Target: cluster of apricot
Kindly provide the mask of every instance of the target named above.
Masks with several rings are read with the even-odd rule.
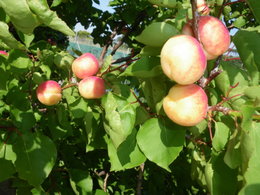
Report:
[[[105,84],[103,79],[97,76],[95,76],[98,72],[100,67],[98,61],[94,55],[90,53],[85,53],[79,57],[74,60],[72,64],[72,71],[77,78],[82,80],[76,85],[78,85],[78,89],[81,96],[87,99],[96,99],[102,97],[105,93]],[[62,98],[62,88],[57,82],[52,80],[49,80],[44,82],[39,85],[36,91],[37,97],[41,103],[49,106],[57,104]]]
[[[200,16],[197,23],[198,37],[199,41],[195,38],[192,26],[192,20],[185,24],[182,31],[182,35],[175,36],[166,41],[161,51],[161,64],[163,71],[169,78],[177,83],[170,89],[168,94],[163,101],[163,107],[166,114],[171,120],[180,125],[185,126],[193,126],[201,122],[206,117],[208,108],[208,99],[206,94],[202,88],[194,83],[198,81],[204,74],[207,64],[207,60],[211,60],[216,58],[228,50],[230,43],[230,37],[229,32],[224,24],[218,19],[212,16]]]

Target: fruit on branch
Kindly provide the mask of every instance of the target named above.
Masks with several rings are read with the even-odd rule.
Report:
[[[208,15],[210,11],[209,6],[208,8],[207,4],[205,0],[197,0],[196,3],[197,11],[201,13],[203,15]]]
[[[228,50],[230,43],[230,35],[228,30],[224,24],[217,18],[212,16],[202,16],[199,18],[198,25],[198,32],[199,38],[204,50],[205,54],[206,55],[208,60],[214,59],[226,52]],[[191,21],[184,25],[184,26],[182,30],[182,33],[186,35],[190,35],[195,37],[193,32],[191,22],[193,21]]]
[[[94,99],[101,98],[105,93],[105,84],[103,79],[99,77],[95,76],[89,76],[91,77],[87,77],[80,81],[78,85],[79,92],[81,96],[87,99]]]
[[[78,78],[83,79],[89,76],[93,76],[94,75],[98,72],[99,68],[99,63],[97,59],[93,54],[89,53],[85,53],[73,61],[72,66],[72,70],[73,72]]]
[[[8,53],[2,50],[0,50],[0,54],[7,56],[8,56]]]
[[[163,47],[161,51],[161,63],[162,69],[166,76],[167,76],[172,80],[180,84],[184,85],[191,84],[199,80],[204,73],[206,66],[207,62],[206,57],[201,46],[197,40],[193,37],[188,35],[177,35],[167,40]]]
[[[192,126],[196,125],[202,121],[206,116],[208,107],[208,99],[206,94],[202,88],[195,84],[186,85],[182,85],[176,84],[170,90],[168,94],[163,100],[163,107],[166,114],[172,121],[180,125],[185,126]]]
[[[40,102],[45,105],[51,106],[56,104],[61,100],[62,96],[61,92],[62,92],[61,86],[55,81],[51,80],[49,80],[44,82],[39,85],[36,91],[37,97]]]

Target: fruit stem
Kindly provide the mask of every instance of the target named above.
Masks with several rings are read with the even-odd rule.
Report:
[[[67,85],[66,84],[63,88],[62,86],[62,90],[75,86],[79,85],[76,83],[72,83]]]

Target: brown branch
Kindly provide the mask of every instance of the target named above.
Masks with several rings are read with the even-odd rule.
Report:
[[[207,78],[203,77],[198,81],[199,87],[200,85],[203,89],[204,88],[214,79],[223,71],[219,69],[219,65],[222,58],[222,55],[220,56],[216,59],[213,69],[210,72],[208,77]]]
[[[225,6],[227,0],[224,0],[218,14],[217,13],[217,18],[220,18],[221,15]]]
[[[192,9],[192,14],[193,18],[192,23],[192,27],[194,34],[195,38],[200,42],[198,27],[199,17],[200,17],[197,11],[197,0],[189,0],[191,1]]]
[[[116,26],[110,35],[105,46],[103,48],[99,58],[99,63],[102,64],[103,64],[104,58],[107,52],[109,47],[112,43],[114,38],[118,33],[119,26]]]
[[[141,195],[142,193],[142,184],[143,180],[144,168],[144,163],[142,163],[139,167],[139,172],[137,180],[137,184],[136,193],[137,195]]]

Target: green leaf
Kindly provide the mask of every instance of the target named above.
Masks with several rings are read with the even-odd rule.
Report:
[[[11,21],[15,27],[16,28],[20,31],[26,34],[32,34],[35,28],[40,25],[40,23],[37,17],[31,11],[27,3],[29,2],[26,0],[18,0],[20,1],[12,0],[1,0],[0,3],[0,7],[2,7],[6,13],[10,18]]]
[[[60,52],[56,54],[55,53],[54,59],[54,63],[57,67],[69,70],[71,69],[71,64],[73,63],[74,59],[74,57],[67,52],[63,51]]]
[[[178,34],[178,30],[175,27],[168,23],[164,22],[154,22],[146,27],[142,32],[142,33],[135,38],[137,41],[149,46],[156,47],[160,47],[171,37]]]
[[[67,25],[67,24],[58,17],[57,13],[51,10],[50,10],[48,5],[47,0],[27,0],[27,2],[29,6],[33,13],[37,15],[37,16],[40,20],[43,23],[47,26],[53,29],[61,32],[69,36],[75,36],[75,34]]]
[[[236,129],[231,136],[228,143],[226,152],[224,157],[224,161],[231,169],[235,169],[236,168],[240,165],[241,165],[242,161],[242,156],[240,144],[241,131],[240,131]]]
[[[74,192],[78,195],[81,194],[87,195],[88,194],[92,194],[93,182],[91,177],[88,171],[86,170],[75,169],[71,169],[69,170],[70,178],[70,182]]]
[[[20,131],[28,131],[34,126],[36,122],[33,112],[31,110],[27,111],[22,111],[15,108],[13,108],[10,113],[11,114],[11,118],[16,127],[19,128]]]
[[[259,24],[260,22],[260,2],[257,0],[247,0],[247,4],[248,3],[251,10],[252,10],[255,17]]]
[[[30,45],[34,39],[35,38],[34,34],[30,34],[30,35],[22,33],[23,32],[18,31],[19,38],[21,39],[26,46],[27,47],[28,47],[29,49]]]
[[[160,58],[158,57],[146,56],[133,63],[129,66],[127,68],[120,76],[133,76],[141,78],[149,78],[161,75],[162,73],[162,71],[160,63]]]
[[[8,62],[11,66],[13,70],[14,71],[18,73],[22,72],[28,72],[28,69],[33,66],[33,64],[29,57],[26,54],[26,53],[20,50],[12,50],[9,55]]]
[[[75,118],[80,118],[84,117],[88,109],[88,105],[87,101],[83,98],[80,97],[76,99],[77,100],[70,104],[69,103],[70,112],[71,110],[71,115]]]
[[[248,87],[249,83],[248,76],[246,72],[242,69],[238,67],[230,62],[221,62],[221,69],[223,69],[223,72],[215,79],[216,83],[216,85],[220,91],[221,91],[223,96],[226,96],[228,91],[232,88],[230,87],[237,85],[237,87],[233,88],[229,94],[229,98],[235,95],[243,95],[244,90]],[[242,105],[246,103],[247,98],[243,96],[239,96],[238,98],[234,98],[230,100],[232,108],[236,110],[239,110]]]
[[[215,133],[213,138],[212,143],[213,148],[217,151],[220,151],[224,149],[229,139],[230,131],[229,126],[227,126],[227,124],[220,122],[215,122]]]
[[[237,189],[238,185],[237,178],[237,171],[238,170],[229,168],[224,162],[223,159],[223,153],[213,158],[207,163],[205,170],[206,179],[208,188],[209,188],[210,194],[218,195],[227,194],[236,194]]]
[[[238,28],[239,28],[243,27],[246,23],[246,21],[244,17],[243,16],[239,16],[234,22],[233,25]]]
[[[163,98],[167,95],[168,92],[168,88],[166,82],[166,77],[153,77],[155,78],[145,79],[144,81],[141,85],[142,89],[148,105],[152,110],[153,111],[157,113],[160,113],[162,106],[162,102]]]
[[[260,66],[260,56],[258,55],[257,54],[260,49],[260,35],[257,31],[239,30],[235,35],[233,40],[238,52],[241,59],[244,65],[248,72],[251,79],[250,83],[252,84],[250,85],[259,85],[260,73],[259,74]]]
[[[108,148],[108,153],[111,165],[111,171],[118,171],[126,169],[130,169],[140,165],[141,164],[146,160],[146,158],[142,152],[140,150],[137,144],[136,137],[137,132],[135,128],[132,132],[120,146],[116,149],[112,142],[109,138],[105,139],[107,140]]]
[[[256,107],[257,105],[259,108],[260,104],[260,86],[252,86],[247,88],[244,91],[245,96],[246,96],[252,100],[254,101]]]
[[[56,160],[57,154],[56,148],[53,142],[47,137],[43,135],[35,133],[29,133],[21,135],[14,145],[14,151],[17,155],[17,158],[15,162],[15,166],[20,178],[27,180],[29,184],[35,186],[39,186],[48,176],[52,169],[54,165]]]
[[[25,47],[22,43],[15,39],[11,33],[9,32],[9,28],[7,24],[3,22],[0,21],[0,38],[8,47],[16,49],[25,49]]]
[[[135,109],[133,105],[128,102],[125,98],[121,97],[118,96],[110,92],[103,98],[102,99],[102,105],[105,110],[105,117],[104,126],[107,133],[110,137],[113,143],[116,148],[124,141],[125,141],[127,137],[131,134],[135,123]]]
[[[12,162],[1,158],[0,159],[1,170],[0,175],[0,182],[4,181],[12,176],[16,171]]]
[[[52,1],[51,7],[55,7],[61,4],[62,2],[62,0],[53,0],[53,3]]]
[[[162,7],[175,8],[177,3],[176,4],[176,0],[147,0],[151,3]]]
[[[161,51],[161,47],[154,47],[148,46],[144,46],[140,53],[141,56],[159,56]]]
[[[241,111],[243,115],[242,122],[241,121],[241,126],[244,131],[250,131],[250,130],[252,127],[252,115],[254,114],[255,110],[254,106],[250,104],[246,104],[241,107]]]
[[[171,122],[166,119],[153,118],[146,121],[140,129],[137,134],[137,143],[141,150],[149,160],[155,163],[159,166],[169,171],[170,171],[168,166],[177,158],[183,147],[185,139],[185,128],[177,125]]]
[[[239,193],[240,195],[245,194],[256,195],[259,193],[260,185],[260,163],[259,165],[260,157],[260,142],[259,144],[260,136],[260,123],[253,123],[252,128],[248,133],[243,136],[246,136],[246,139],[242,139],[247,141],[243,144],[245,150],[241,152],[246,152],[245,155],[247,157],[244,162],[246,166],[244,169],[245,170],[244,177],[245,184],[241,191]],[[250,154],[247,153],[250,152]]]
[[[111,55],[107,55],[109,56],[106,56],[103,63],[101,68],[99,72],[101,73],[101,74],[105,72],[111,64],[112,62],[113,56]]]

